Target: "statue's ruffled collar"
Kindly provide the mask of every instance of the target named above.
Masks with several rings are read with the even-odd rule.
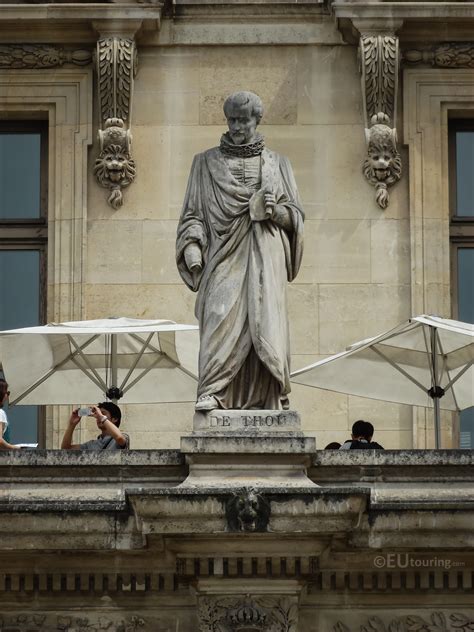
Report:
[[[226,132],[221,136],[220,145],[220,150],[224,155],[233,157],[248,158],[258,156],[260,155],[265,147],[264,138],[259,134],[256,135],[255,139],[252,143],[237,145],[233,143],[228,132]]]

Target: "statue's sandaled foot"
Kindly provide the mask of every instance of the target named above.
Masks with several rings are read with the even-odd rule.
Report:
[[[281,405],[283,410],[289,410],[290,408],[290,404],[289,399],[288,397],[284,397],[282,398],[281,399]]]
[[[208,396],[203,396],[199,397],[196,403],[195,408],[196,411],[208,411],[213,410],[220,407],[215,397],[211,395],[206,395]]]

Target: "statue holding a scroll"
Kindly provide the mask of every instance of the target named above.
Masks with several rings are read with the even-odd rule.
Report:
[[[264,110],[259,96],[249,92],[238,92],[228,97],[223,106],[229,130],[221,138],[220,145],[194,157],[177,234],[177,265],[183,280],[190,289],[197,292],[196,313],[200,327],[199,381],[196,410],[205,411],[216,409],[288,409],[290,387],[290,358],[287,304],[287,282],[295,279],[300,266],[303,248],[303,215],[290,163],[286,158],[266,148],[263,137],[256,131]]]

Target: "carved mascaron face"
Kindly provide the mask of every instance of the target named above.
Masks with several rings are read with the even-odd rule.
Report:
[[[110,154],[104,157],[104,163],[105,167],[108,172],[109,179],[113,182],[120,182],[124,177],[127,164],[128,160],[123,154],[119,153],[115,154]]]
[[[393,154],[387,147],[384,146],[380,147],[375,147],[369,148],[369,156],[374,174],[377,180],[384,181],[390,174],[391,166],[393,159]]]
[[[229,134],[234,144],[239,145],[247,144],[253,141],[256,134],[256,130],[258,123],[257,117],[252,113],[251,106],[245,105],[235,105],[231,103],[227,109],[226,115]]]
[[[99,156],[96,162],[94,172],[103,186],[108,182],[115,184],[127,185],[134,179],[136,170],[134,161],[127,152],[117,145],[109,145]]]

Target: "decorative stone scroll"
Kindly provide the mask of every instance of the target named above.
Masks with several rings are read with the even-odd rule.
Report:
[[[435,67],[448,68],[474,68],[474,42],[458,42],[456,43],[444,43],[428,49],[413,49],[404,52],[402,58],[404,62],[411,65],[420,64],[429,64]]]
[[[247,597],[238,599],[234,597],[201,597],[199,601],[199,632],[250,632],[297,632],[298,608],[296,597],[260,597],[255,599],[247,595]]]
[[[364,176],[376,190],[376,201],[381,209],[387,208],[389,201],[388,187],[401,179],[401,159],[397,149],[396,116],[396,106],[398,90],[399,48],[397,36],[385,35],[362,35],[360,39],[359,52],[365,122],[365,132],[367,147],[367,155],[363,167]]]
[[[59,47],[38,45],[0,45],[0,69],[44,69],[60,67],[66,64],[70,64],[80,66],[84,66],[92,63],[92,55],[91,51],[85,50],[68,50]]]
[[[111,36],[98,40],[96,60],[100,116],[102,129],[99,130],[100,153],[95,163],[94,173],[99,184],[110,191],[108,202],[114,209],[118,209],[123,203],[122,189],[129,186],[136,178],[136,166],[131,154],[132,137],[130,132],[134,77],[137,69],[137,53],[134,39]]]
[[[467,632],[474,629],[474,616],[470,616],[459,613],[454,613],[450,615],[446,615],[441,612],[434,612],[430,615],[425,616],[411,615],[398,617],[386,623],[385,623],[378,617],[371,617],[362,625],[358,627],[353,626],[349,627],[340,621],[333,627],[333,632],[375,632],[420,632],[424,631],[437,632]]]

